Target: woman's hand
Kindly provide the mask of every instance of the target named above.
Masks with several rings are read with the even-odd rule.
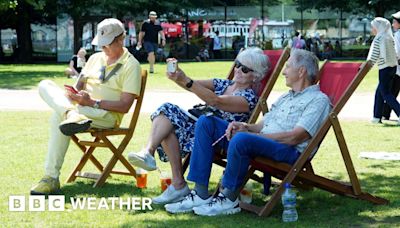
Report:
[[[73,93],[69,91],[68,90],[66,95],[70,100],[74,101],[80,105],[84,106],[88,106],[92,107],[95,102],[86,91],[82,90],[81,90],[76,94]]]
[[[248,125],[246,123],[240,122],[230,122],[228,126],[225,133],[228,141],[238,132],[248,132]]]
[[[173,81],[179,85],[183,87],[185,87],[186,83],[190,80],[183,71],[179,68],[177,68],[176,72],[172,73],[171,72],[167,72],[166,74],[169,79]]]

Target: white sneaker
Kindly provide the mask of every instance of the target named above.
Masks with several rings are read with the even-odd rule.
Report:
[[[186,195],[190,193],[190,189],[188,188],[187,183],[182,189],[176,190],[174,186],[172,184],[168,186],[168,187],[161,195],[152,199],[152,202],[155,204],[161,204],[174,203],[182,200]]]
[[[182,201],[175,203],[167,204],[164,206],[166,210],[167,211],[171,213],[180,213],[191,212],[193,209],[195,207],[207,204],[211,202],[212,198],[212,196],[211,196],[207,199],[203,199],[198,196],[195,190],[193,190],[186,195]]]
[[[373,117],[371,121],[371,123],[375,124],[379,124],[383,122],[380,120],[382,119],[378,118]]]
[[[207,204],[193,208],[194,213],[198,215],[207,216],[214,216],[224,214],[234,214],[240,212],[241,210],[239,206],[239,200],[238,198],[233,202],[227,198],[221,193],[219,193],[217,197],[213,198],[211,202]]]
[[[156,162],[154,156],[153,156],[146,150],[144,149],[137,153],[130,152],[128,155],[128,161],[134,166],[142,168],[148,171],[153,171],[157,169]]]

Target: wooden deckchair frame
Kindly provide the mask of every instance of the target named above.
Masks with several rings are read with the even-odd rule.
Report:
[[[375,204],[387,204],[389,200],[374,196],[361,190],[360,183],[356,174],[346,142],[338,119],[338,115],[341,110],[367,73],[368,73],[372,66],[370,61],[363,63],[356,76],[347,88],[332,110],[328,117],[311,140],[306,149],[292,167],[285,163],[281,163],[262,157],[256,157],[251,163],[249,169],[242,186],[253,176],[256,170],[266,171],[270,172],[272,176],[282,179],[282,182],[273,194],[270,199],[263,207],[259,207],[249,204],[241,202],[240,205],[241,208],[255,213],[260,216],[268,216],[274,207],[279,202],[284,189],[284,183],[302,184],[323,189],[336,194],[348,196],[355,198],[369,201]],[[332,126],[350,179],[350,183],[346,183],[329,179],[315,174],[312,168],[310,159],[314,156],[315,150],[322,142],[331,126]]]
[[[135,98],[135,102],[133,106],[133,113],[128,128],[98,129],[90,129],[83,133],[88,133],[94,137],[93,141],[88,141],[80,140],[77,135],[81,135],[82,133],[71,136],[71,138],[78,147],[83,153],[83,155],[67,180],[67,182],[73,182],[78,177],[88,178],[97,180],[92,187],[98,187],[103,185],[112,172],[112,174],[128,175],[136,178],[136,171],[122,155],[123,152],[132,138],[137,123],[143,99],[147,78],[147,71],[142,69],[141,76],[141,87],[139,96]],[[94,150],[99,147],[101,147],[110,149],[113,155],[105,167],[98,161],[93,154]],[[100,174],[86,173],[81,173],[81,171],[89,159],[100,172]],[[117,147],[110,141],[109,136],[115,136],[119,135],[124,136]],[[113,169],[118,160],[119,160],[128,171],[129,172],[124,171],[114,170]]]

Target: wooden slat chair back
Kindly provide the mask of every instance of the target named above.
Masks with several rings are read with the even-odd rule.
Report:
[[[141,76],[141,87],[139,96],[136,98],[132,107],[133,112],[128,127],[121,127],[110,129],[89,129],[88,131],[71,136],[71,138],[75,144],[79,147],[83,154],[79,162],[72,172],[66,182],[73,182],[78,177],[88,178],[97,180],[92,187],[102,186],[110,175],[111,174],[129,175],[136,178],[136,171],[122,155],[124,151],[131,139],[135,130],[143,99],[147,78],[147,71],[142,69]],[[105,168],[94,155],[93,153],[95,149],[100,147],[107,148],[112,151],[112,156]],[[100,172],[100,174],[95,174],[81,171],[89,159]],[[122,139],[118,145],[114,145],[111,141],[109,136],[122,136]],[[112,169],[119,160],[128,171],[121,171]],[[78,135],[83,135],[84,133],[89,134],[93,137],[93,140],[83,140],[79,139]]]
[[[323,123],[302,154],[292,167],[285,163],[281,163],[262,157],[257,157],[252,160],[249,169],[242,187],[253,176],[255,171],[258,170],[269,172],[273,176],[282,180],[282,182],[265,205],[261,207],[245,203],[240,203],[241,208],[251,211],[261,216],[268,216],[274,207],[279,202],[284,189],[284,183],[289,183],[300,186],[303,184],[319,188],[333,193],[369,201],[375,204],[388,204],[387,200],[362,191],[360,184],[353,165],[343,133],[338,119],[338,115],[341,110],[372,66],[371,62],[366,62],[362,64],[354,63],[340,63],[326,62],[320,73],[320,80],[319,82],[321,90],[328,95],[333,105],[332,111]],[[318,175],[313,170],[311,164],[312,159],[316,150],[322,142],[331,126],[335,134],[346,168],[350,181],[349,183],[334,180]]]

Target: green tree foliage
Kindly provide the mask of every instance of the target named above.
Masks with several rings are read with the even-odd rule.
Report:
[[[19,62],[31,62],[32,58],[32,54],[31,27],[30,28],[31,23],[55,23],[55,19],[56,11],[54,11],[55,5],[55,0],[11,0],[9,1],[2,1],[0,5],[0,15],[2,23],[0,25],[0,29],[11,28],[16,29],[17,35],[18,48],[15,53]]]
[[[81,41],[83,26],[85,23],[93,21],[99,21],[104,18],[109,17],[114,17],[121,19],[125,16],[130,15],[134,17],[138,15],[142,15],[152,10],[157,11],[159,14],[168,13],[182,14],[182,9],[186,9],[198,7],[207,7],[212,5],[213,1],[211,0],[196,1],[178,0],[133,0],[127,1],[105,0],[58,0],[58,13],[66,13],[70,15],[74,22],[74,45],[75,43],[74,51],[76,52],[79,48]]]
[[[311,1],[307,0],[293,0],[293,2],[299,6],[298,9],[301,10],[317,9],[320,10],[340,10],[343,12],[364,13],[364,14],[369,12],[374,13],[375,16],[384,16],[386,11],[396,9],[400,9],[400,0],[355,0],[351,1],[347,0],[315,0]]]
[[[368,10],[372,10],[376,17],[377,16],[384,17],[385,13],[390,10],[394,10],[396,11],[400,10],[400,1],[398,0],[356,0],[357,4],[360,7],[356,8],[356,12],[359,11],[363,12],[363,11]]]

